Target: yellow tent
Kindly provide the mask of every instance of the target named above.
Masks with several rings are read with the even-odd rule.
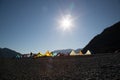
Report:
[[[40,52],[34,56],[34,58],[38,58],[43,56],[44,55]]]
[[[43,56],[42,53],[39,52],[37,55],[39,57]]]
[[[79,55],[83,55],[82,50],[81,52],[80,50]]]
[[[46,51],[45,56],[52,56],[52,53],[48,51]]]

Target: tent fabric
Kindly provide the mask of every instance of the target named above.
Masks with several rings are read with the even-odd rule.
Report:
[[[17,54],[16,57],[17,58],[21,58],[21,56]]]
[[[90,50],[86,50],[88,51],[84,54],[87,55],[91,55],[91,54]]]
[[[57,56],[57,53],[52,52],[52,56]]]
[[[36,55],[40,57],[41,56],[43,56],[42,53],[40,53],[40,52]]]
[[[73,49],[70,54],[70,56],[74,56],[77,55]]]
[[[52,56],[52,53],[48,51],[46,51],[45,56]]]
[[[81,52],[80,50],[79,55],[83,55],[82,50]]]
[[[44,55],[40,52],[34,56],[34,58],[38,58],[43,56]]]

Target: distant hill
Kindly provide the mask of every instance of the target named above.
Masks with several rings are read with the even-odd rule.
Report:
[[[54,53],[69,53],[73,50],[71,49],[63,49],[59,50],[51,51]]]
[[[92,51],[94,53],[111,53],[115,52],[115,51],[120,49],[120,22],[119,22],[115,24],[110,27],[109,27],[105,29],[104,30],[101,34],[99,34],[92,39],[88,44],[89,45],[85,45],[87,46],[83,48],[83,52],[87,52],[85,51],[88,50],[88,49]]]
[[[21,54],[13,50],[6,48],[0,48],[0,58],[12,58],[16,56],[17,55],[21,55]]]
[[[60,49],[62,50],[57,50],[51,52],[58,53],[69,53],[74,49]],[[78,52],[83,49],[76,49],[75,52]]]
[[[79,53],[82,49],[83,48],[79,48],[74,51],[77,53]]]

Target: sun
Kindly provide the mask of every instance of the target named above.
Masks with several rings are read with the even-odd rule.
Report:
[[[72,25],[73,25],[71,15],[65,15],[65,17],[64,15],[60,21],[60,26],[63,30],[67,30],[71,29]]]
[[[66,29],[69,28],[70,28],[71,24],[71,23],[70,19],[65,18],[65,20],[64,18],[61,22],[61,26]]]

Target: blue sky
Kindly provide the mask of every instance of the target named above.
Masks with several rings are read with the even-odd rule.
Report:
[[[0,47],[7,47],[22,53],[26,53],[33,52],[35,53],[40,51],[44,53],[47,50],[54,51],[52,50],[63,49],[71,48],[74,49],[81,48],[85,47],[92,38],[96,35],[100,33],[107,27],[119,21],[120,21],[120,0],[0,0]],[[68,30],[63,31],[60,27],[59,29],[59,25],[58,21],[60,21],[62,16],[68,15],[69,14],[75,19],[73,22],[74,26],[69,30]]]

